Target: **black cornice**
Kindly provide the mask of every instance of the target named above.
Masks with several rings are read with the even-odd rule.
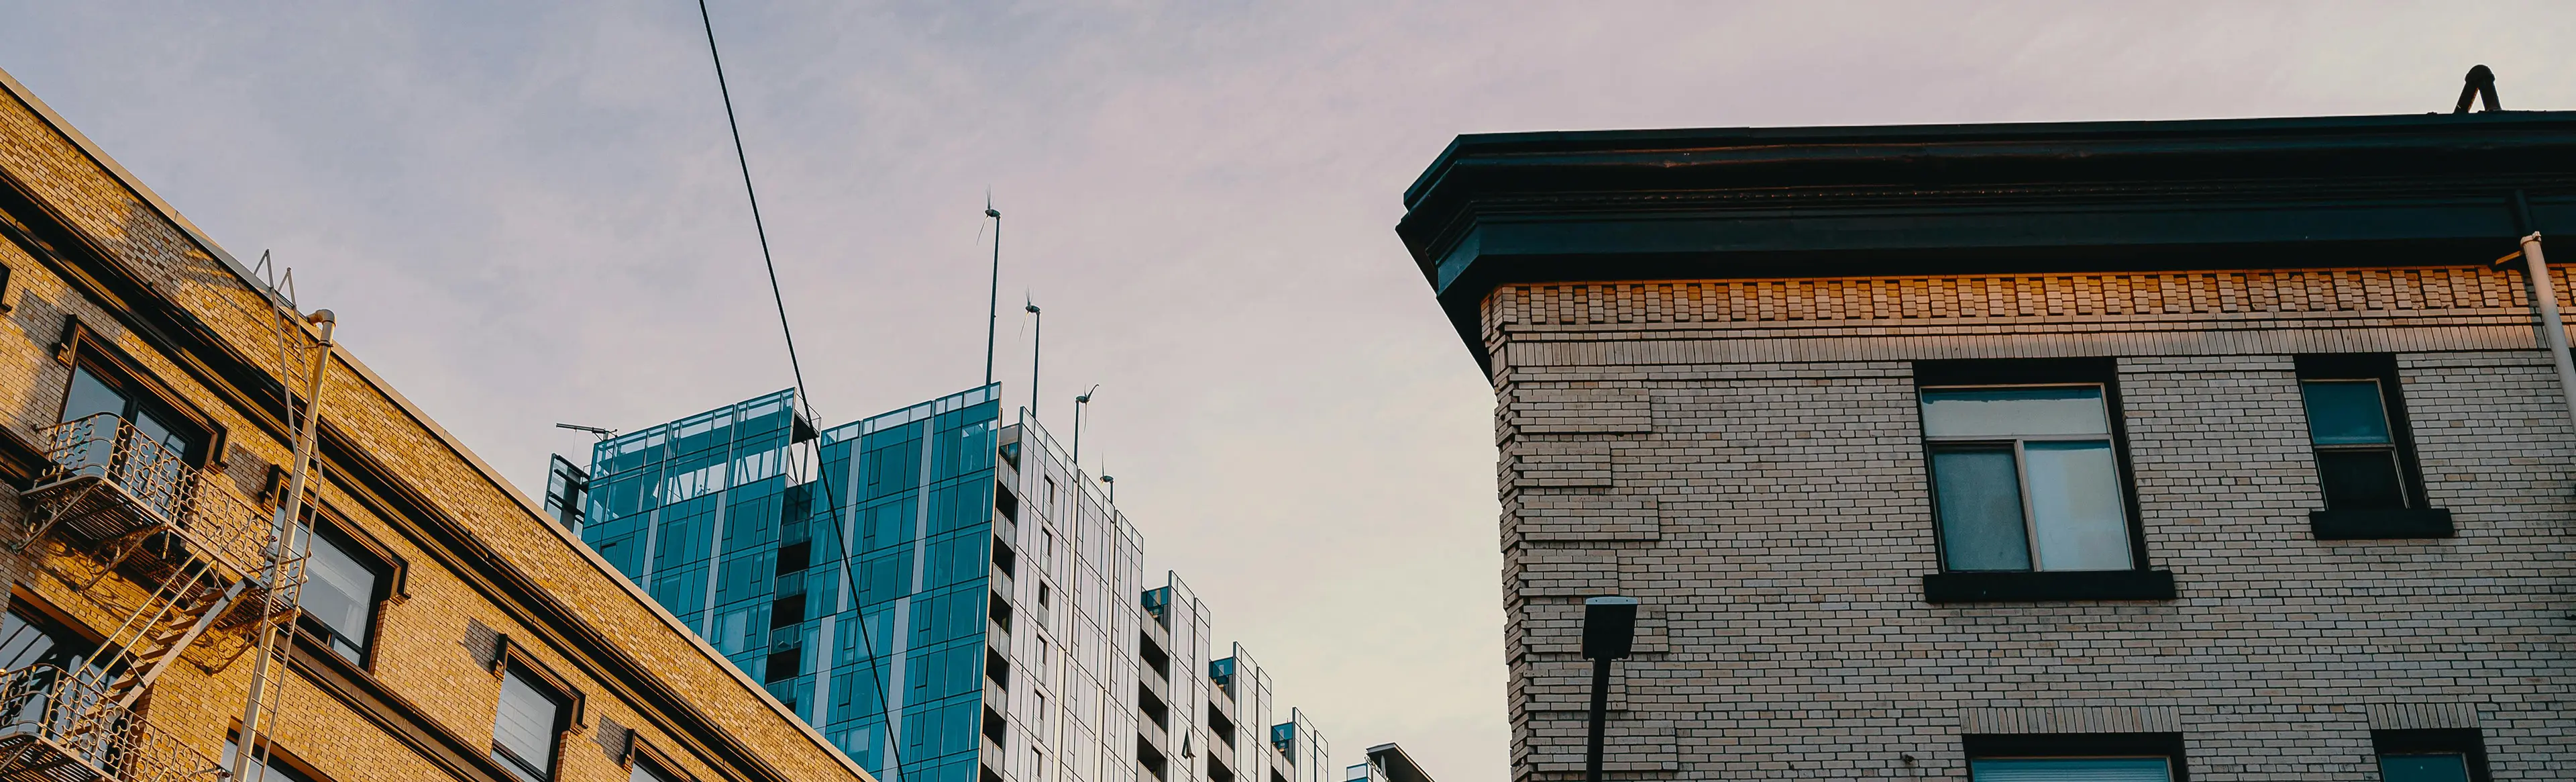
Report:
[[[2483,114],[2136,122],[1575,132],[1459,136],[1406,193],[1408,211],[1397,230],[1472,353],[1490,367],[1477,325],[1481,298],[1499,285],[1530,282],[2453,264],[2480,263],[2509,252],[2524,227],[2509,204],[2516,190],[2527,194],[2537,227],[2576,225],[2576,112],[2502,112]]]

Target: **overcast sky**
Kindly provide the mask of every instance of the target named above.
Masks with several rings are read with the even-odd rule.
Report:
[[[1392,740],[1450,781],[1506,779],[1508,763],[1490,392],[1393,234],[1402,191],[1456,133],[1600,128],[2189,118],[2447,111],[2470,64],[2494,66],[2506,108],[2576,108],[2576,6],[2532,4],[1796,4],[1187,2],[845,4],[716,1],[715,20],[816,405],[832,424],[974,386],[982,377],[987,251],[978,239],[986,189],[1006,213],[1000,370],[1014,401],[1028,389],[1022,295],[1048,309],[1043,392],[1053,421],[1080,387],[1101,384],[1086,425],[1086,461],[1121,478],[1121,504],[1145,532],[1148,570],[1178,569],[1216,613],[1218,638],[1242,640],[1333,743],[1337,766]],[[354,352],[525,489],[540,489],[547,453],[587,454],[589,437],[551,428],[558,421],[633,429],[790,385],[788,370],[697,16],[691,2],[160,3],[0,0],[0,63],[241,259],[269,250],[295,270],[304,305],[334,308]]]

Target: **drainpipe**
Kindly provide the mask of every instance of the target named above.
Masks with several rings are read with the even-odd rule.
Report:
[[[2550,354],[2561,385],[2563,401],[2567,404],[2571,425],[2576,425],[2576,357],[2571,357],[2569,339],[2560,313],[2553,279],[2549,273],[2542,246],[2542,235],[2533,219],[2525,192],[2517,189],[2511,193],[2511,208],[2520,230],[2526,232],[2519,240],[2521,251],[2516,254],[2524,260],[2527,278],[2533,290],[2535,307],[2541,320],[2542,345]],[[2503,261],[2510,261],[2514,256],[2507,256]]]
[[[2543,344],[2552,357],[2562,388],[2563,399],[2568,405],[2571,424],[2576,424],[2576,359],[2571,359],[2569,339],[2557,305],[2556,294],[2542,249],[2542,235],[2534,230],[2520,239],[2526,271],[2534,292],[2535,302],[2541,321]]]

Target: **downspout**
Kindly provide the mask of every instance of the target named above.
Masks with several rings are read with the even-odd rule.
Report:
[[[2556,293],[2542,248],[2542,235],[2532,223],[2526,199],[2519,189],[2513,195],[2516,218],[2527,233],[2520,238],[2521,254],[2541,323],[2543,346],[2550,354],[2561,385],[2563,401],[2567,404],[2571,425],[2576,425],[2576,357],[2572,357],[2566,329],[2558,308]]]

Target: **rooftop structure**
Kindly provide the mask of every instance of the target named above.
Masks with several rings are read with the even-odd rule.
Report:
[[[1461,136],[1408,191],[1399,235],[1496,391],[1515,779],[1579,779],[1591,682],[1575,647],[1584,598],[1613,594],[1641,600],[1634,649],[1607,696],[1610,779],[1798,778],[2468,780],[2549,778],[2576,764],[2576,668],[2549,638],[2569,631],[2571,479],[2576,437],[2537,303],[2570,283],[2513,255],[2535,231],[2576,230],[2576,112],[2185,121],[1540,133]]]
[[[1239,647],[1225,659],[1213,658],[1210,612],[1174,574],[1146,582],[1138,531],[1033,419],[1004,424],[996,384],[825,429],[800,419],[791,389],[601,441],[594,452],[583,539],[860,764],[887,780],[1308,782],[1329,765],[1321,738],[1293,711],[1274,735],[1269,679]]]

